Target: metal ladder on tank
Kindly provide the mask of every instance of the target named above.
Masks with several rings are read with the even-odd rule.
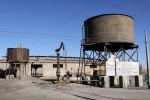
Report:
[[[84,52],[83,43],[83,39],[81,42],[80,54],[79,63],[78,72],[77,83],[78,81],[79,80],[80,80],[81,82],[82,78],[83,65],[84,61],[83,63],[84,56]],[[78,79],[79,77],[80,79]]]

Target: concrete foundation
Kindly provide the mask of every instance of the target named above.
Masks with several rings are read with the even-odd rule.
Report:
[[[6,80],[13,79],[14,79],[14,75],[7,75],[6,78]]]
[[[122,88],[126,88],[128,85],[128,80],[127,76],[119,76],[119,87]]]
[[[137,76],[135,76],[135,86],[138,87],[142,87],[143,85],[143,76],[139,75]]]
[[[110,87],[110,77],[106,76],[102,76],[104,77],[101,77],[101,87],[108,88]]]

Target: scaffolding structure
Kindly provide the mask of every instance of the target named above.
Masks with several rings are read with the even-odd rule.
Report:
[[[108,42],[98,43],[89,43],[89,40],[83,39],[81,42],[80,54],[79,65],[78,71],[78,75],[82,77],[82,76],[86,77],[86,66],[91,66],[89,67],[93,69],[93,76],[96,73],[96,74],[101,76],[105,76],[106,72],[106,69],[101,69],[102,66],[106,67],[106,61],[110,58],[112,54],[116,56],[119,60],[119,61],[124,62],[130,62],[130,61],[134,62],[138,62],[138,45],[133,44],[119,43],[112,43]],[[96,72],[94,70],[97,66],[99,70]]]

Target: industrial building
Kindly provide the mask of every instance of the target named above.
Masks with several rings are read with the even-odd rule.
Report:
[[[57,62],[57,57],[55,56],[29,56],[29,62],[25,65],[23,63],[21,63],[21,73],[22,75],[20,76],[27,77],[35,76],[39,77],[37,76],[43,77],[56,78]],[[67,73],[65,72],[68,71],[73,74],[77,74],[77,70],[79,65],[79,57],[62,57],[60,60],[60,66],[61,76],[63,76]],[[17,73],[16,69],[17,70],[20,66],[20,62],[16,62],[12,64],[7,63],[7,62],[6,58],[0,60],[0,69],[2,70],[6,70],[6,68],[8,69],[7,74],[7,75],[10,74],[10,75],[14,73],[14,70],[19,77],[20,70],[17,71],[19,72]],[[11,71],[10,72],[9,74],[9,69],[10,67],[10,70],[13,70]],[[16,74],[15,76],[17,77],[17,76]],[[25,66],[26,66],[27,67],[23,67]]]
[[[29,50],[25,48],[8,48],[7,53],[7,57],[0,61],[0,66],[1,70],[7,70],[5,76],[9,77],[15,71],[17,75],[13,75],[17,77],[22,77],[39,76],[44,77],[55,78],[59,76],[65,76],[68,71],[72,76],[76,77],[80,77],[80,79],[85,80],[90,77],[89,81],[90,80],[99,80],[99,75],[101,78],[101,85],[104,87],[109,87],[110,84],[115,85],[121,84],[121,87],[127,87],[129,79],[127,78],[130,76],[137,76],[138,83],[143,80],[139,75],[138,51],[138,46],[134,42],[134,20],[131,16],[123,14],[103,14],[105,15],[100,15],[92,17],[84,21],[83,30],[82,29],[83,38],[81,44],[80,57],[69,57],[49,56],[29,56]],[[41,73],[38,73],[37,69],[41,69]],[[56,49],[57,54],[62,46],[58,49]],[[137,85],[142,87],[142,83]]]

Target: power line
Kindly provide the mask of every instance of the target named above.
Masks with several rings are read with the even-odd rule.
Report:
[[[45,34],[41,34],[31,33],[19,32],[6,31],[0,31],[0,32],[11,33],[15,33],[27,35],[31,35],[44,36],[49,36],[60,37],[73,38],[83,38],[81,37],[68,36],[60,35],[55,35]],[[3,35],[2,33],[1,35]],[[5,33],[5,35],[6,35],[6,34]]]
[[[50,34],[55,31],[59,28],[66,24],[68,22],[79,14],[91,5],[97,0],[95,0],[93,1],[87,5],[87,6],[82,9],[77,13],[71,17],[63,23],[59,25],[59,26],[54,29],[49,33],[47,34]],[[32,44],[44,38],[46,36],[44,36],[31,43]]]
[[[24,32],[20,32],[6,31],[0,31],[1,34],[1,32],[10,33],[15,33],[27,35],[31,35],[42,36],[49,36],[52,37],[50,36],[56,37],[60,37],[69,38],[73,38],[76,39],[74,38],[78,39],[82,39],[82,37],[77,37],[71,36],[57,35],[43,34],[29,33]],[[144,43],[146,42],[138,41],[134,41],[135,43]],[[7,36],[11,36],[12,38],[13,35],[0,34],[0,35]],[[108,42],[110,41],[106,41],[104,42]],[[129,42],[133,42],[133,41],[129,41]],[[150,43],[149,41],[148,43]],[[16,38],[16,35],[15,36]],[[23,37],[24,37],[24,36],[23,35]],[[88,37],[88,39],[89,39],[89,38]],[[92,39],[93,39],[93,38],[92,37]]]
[[[68,22],[79,14],[87,8],[97,0],[95,0],[93,1],[87,5],[87,6],[82,9],[77,13],[63,23],[61,24],[50,32],[51,33],[43,34],[39,34],[31,33],[19,32],[5,31],[0,31],[1,32],[13,33],[26,34],[33,35],[37,35],[41,36],[39,35],[43,36],[39,38],[35,41],[31,43],[31,44],[36,42],[42,39],[46,36],[51,36],[62,37],[75,38],[80,38],[80,39],[83,37],[77,37],[69,36],[55,35],[48,35],[55,31],[59,28],[66,24]]]

